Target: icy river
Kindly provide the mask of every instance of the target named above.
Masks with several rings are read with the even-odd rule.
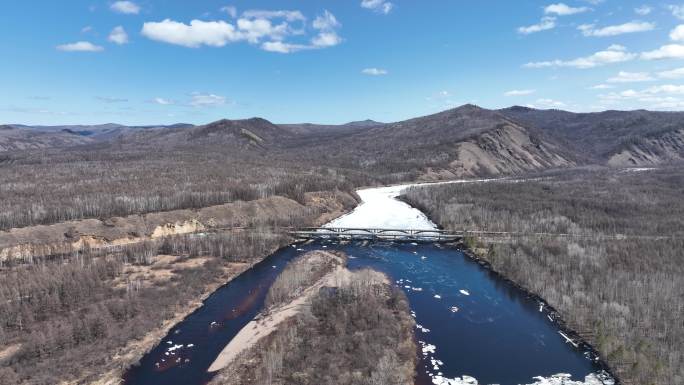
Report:
[[[281,249],[250,270],[219,289],[208,298],[201,307],[173,328],[167,336],[134,367],[126,375],[126,384],[153,385],[179,385],[204,384],[213,377],[207,369],[225,346],[261,309],[269,286],[289,261],[306,252],[319,249],[344,251],[350,256],[349,267],[353,269],[370,267],[385,272],[407,295],[417,324],[416,337],[420,345],[417,384],[582,385],[607,385],[615,383],[603,370],[600,363],[585,346],[571,339],[561,331],[544,305],[484,268],[455,248],[433,244],[394,243],[390,242],[364,244],[321,241],[302,245],[295,245]],[[334,227],[413,229],[437,228],[423,213],[396,199],[409,185],[359,190],[359,195],[363,201],[354,211],[327,224]]]

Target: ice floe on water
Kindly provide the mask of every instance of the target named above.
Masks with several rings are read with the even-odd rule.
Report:
[[[459,292],[464,295],[469,296],[470,294],[470,292],[466,290],[462,289]]]
[[[450,309],[451,312],[454,313],[458,312],[459,310],[460,309],[456,306],[452,306]]]
[[[524,385],[614,385],[615,381],[606,372],[600,372],[598,373],[592,373],[586,376],[583,381],[581,380],[573,381],[571,375],[567,374],[556,374],[549,377],[538,376],[533,378],[535,382]],[[431,375],[432,383],[436,385],[480,385],[477,379],[466,375],[454,378],[447,378],[440,374]]]
[[[352,212],[328,223],[323,227],[348,228],[363,228],[406,229],[436,229],[437,227],[425,214],[405,203],[395,199],[407,189],[414,186],[429,185],[425,183],[421,184],[411,184],[356,190],[362,201]],[[481,182],[485,180],[461,180],[455,181],[432,183],[437,184],[468,183]]]
[[[436,294],[435,293],[434,298],[439,299],[443,298],[438,294]]]
[[[425,333],[429,333],[430,331],[430,329],[426,328],[419,324],[416,324],[416,328],[420,330],[421,332]]]
[[[586,376],[583,381],[581,380],[573,381],[571,375],[567,374],[558,374],[547,377],[535,377],[533,378],[536,382],[525,385],[614,385],[615,382],[610,375],[604,372],[599,372],[597,373],[592,373]]]

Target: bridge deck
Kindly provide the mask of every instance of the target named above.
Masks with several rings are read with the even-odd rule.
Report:
[[[392,229],[370,228],[307,228],[303,229],[291,231],[291,235],[304,239],[333,239],[356,240],[382,240],[405,241],[438,242],[450,242],[457,241],[463,237],[459,235],[451,234],[444,230],[432,229]]]

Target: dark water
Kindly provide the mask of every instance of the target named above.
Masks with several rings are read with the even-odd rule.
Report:
[[[126,376],[127,385],[186,385],[207,383],[212,377],[205,371],[232,337],[258,313],[263,304],[268,287],[291,259],[305,252],[316,249],[341,250],[350,256],[349,267],[353,269],[369,267],[385,272],[406,292],[418,324],[425,328],[416,330],[416,337],[426,349],[419,371],[419,382],[430,383],[427,373],[453,379],[465,375],[475,377],[482,384],[531,384],[536,376],[546,377],[559,373],[571,374],[574,380],[583,380],[586,375],[599,371],[599,366],[579,349],[566,342],[537,302],[472,261],[457,250],[428,244],[422,245],[384,243],[366,246],[329,243],[316,243],[282,249],[252,269],[218,290],[205,301],[204,305],[171,330],[158,346],[143,358],[139,365],[131,369]]]

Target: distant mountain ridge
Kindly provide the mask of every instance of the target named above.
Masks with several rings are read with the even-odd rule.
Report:
[[[276,124],[261,118],[234,120],[225,119],[199,126],[180,124],[165,126],[126,126],[117,124],[60,126],[31,126],[12,125],[0,130],[0,151],[17,151],[44,148],[95,144],[123,148],[151,147],[170,150],[188,148],[224,151],[229,150],[246,155],[252,153],[267,153],[280,159],[307,158],[324,162],[338,162],[354,168],[380,167],[422,169],[424,179],[438,179],[468,176],[509,174],[579,165],[606,165],[620,167],[653,165],[684,160],[684,112],[608,111],[593,113],[576,113],[558,110],[540,110],[518,106],[497,110],[491,110],[469,104],[430,115],[393,123],[382,123],[371,120],[356,121],[341,125],[291,124]]]

